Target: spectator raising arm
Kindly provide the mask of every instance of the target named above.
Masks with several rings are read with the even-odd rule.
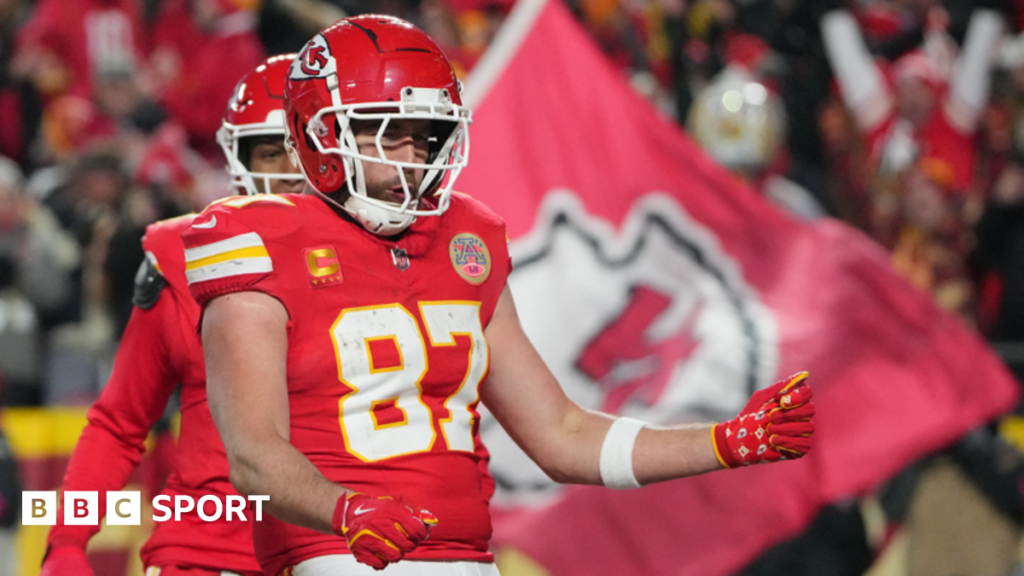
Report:
[[[860,130],[866,132],[876,129],[889,115],[893,108],[893,98],[880,70],[869,51],[856,20],[849,11],[842,9],[829,12],[822,18],[821,27],[825,50],[844,102],[852,113]]]

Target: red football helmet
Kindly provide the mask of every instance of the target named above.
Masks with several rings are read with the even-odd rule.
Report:
[[[445,54],[425,33],[402,19],[378,15],[364,15],[340,20],[311,39],[291,65],[286,83],[287,143],[312,188],[322,195],[347,188],[349,195],[341,207],[371,232],[392,236],[408,227],[417,216],[440,215],[448,208],[453,183],[468,161],[468,125],[472,119],[469,110],[461,106],[461,86]],[[381,140],[390,121],[419,118],[433,121],[427,160],[423,163],[386,160]],[[396,167],[406,196],[401,205],[367,196],[362,162],[375,162]],[[381,121],[376,139],[377,155],[360,155],[351,126],[353,120]],[[417,190],[411,190],[403,169],[424,169],[424,178]]]
[[[217,139],[226,157],[233,186],[239,194],[254,195],[261,192],[255,184],[255,179],[263,178],[263,191],[270,191],[270,179],[295,180],[302,178],[298,174],[279,173],[253,173],[246,167],[247,159],[241,158],[244,148],[241,144],[242,139],[255,136],[276,136],[285,137],[284,90],[286,74],[295,54],[284,54],[270,57],[241,79],[229,101],[222,125],[217,134]]]

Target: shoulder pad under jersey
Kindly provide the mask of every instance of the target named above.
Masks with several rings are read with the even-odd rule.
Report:
[[[139,268],[135,277],[135,283],[132,303],[139,308],[146,309],[152,308],[157,302],[163,289],[167,284],[166,280],[160,272],[152,258],[147,254]]]

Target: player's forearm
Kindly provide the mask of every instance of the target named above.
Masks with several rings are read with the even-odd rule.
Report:
[[[97,419],[95,414],[89,413],[89,423],[83,431],[77,443],[66,471],[63,486],[64,490],[120,490],[125,486],[146,450],[145,441],[149,434],[149,427],[142,434],[127,430],[117,422]]]
[[[114,374],[100,399],[88,412],[88,423],[74,449],[63,480],[63,489],[73,491],[82,490],[99,492],[100,519],[104,516],[107,491],[117,491],[123,489],[134,469],[138,464],[145,449],[144,440],[167,401],[167,395],[155,390],[148,378],[130,378],[120,369],[130,364],[129,358],[141,358],[140,363],[148,367],[156,365],[150,359],[127,353],[119,353]],[[58,512],[58,524],[52,529],[48,540],[50,545],[71,545],[84,548],[89,540],[98,530],[99,526],[64,526],[62,507]]]
[[[96,491],[99,495],[98,508],[101,512],[101,517],[106,505],[105,498],[107,490],[119,490],[124,484],[120,477],[127,479],[128,475],[120,473],[125,469],[117,462],[104,463],[102,468],[93,464],[99,461],[83,439],[78,442],[73,453],[63,480],[63,489],[70,491]],[[89,541],[99,530],[99,525],[64,525],[64,506],[62,501],[57,510],[57,522],[50,529],[47,539],[48,546],[69,546],[85,550]],[[100,471],[106,469],[106,474]],[[132,468],[127,468],[128,473]]]
[[[568,398],[521,328],[511,294],[506,287],[485,334],[491,346],[490,374],[480,389],[480,399],[523,451],[553,480],[564,483],[602,484],[618,488],[634,488],[640,485],[694,475],[750,462],[743,459],[752,450],[744,445],[738,462],[730,452],[722,456],[714,448],[720,444],[718,437],[712,438],[712,430],[727,430],[706,425],[650,427],[641,422],[583,409]],[[802,423],[791,424],[783,432],[803,438],[783,445],[792,455],[805,453],[813,427],[810,422],[814,409],[809,405],[792,419]],[[772,386],[771,394],[795,391],[807,377],[801,373]],[[759,462],[781,456],[768,447],[772,439],[756,447]],[[767,406],[764,392],[755,394],[757,401],[744,412],[755,412]],[[793,395],[801,404],[786,404],[787,411],[810,401],[810,391]],[[726,431],[726,438],[745,438],[746,434],[730,437]],[[760,430],[755,437],[760,440],[765,432]]]
[[[132,471],[139,461],[142,451],[141,441],[138,448],[125,444],[107,430],[93,422],[89,423],[75,447],[63,480],[63,489],[73,491],[97,491],[99,496],[100,519],[104,516],[107,491],[121,490],[125,485]],[[98,532],[100,526],[68,526],[63,523],[64,514],[63,505],[58,510],[57,523],[50,531],[48,542],[51,546],[60,545],[76,546],[84,550],[90,538]]]
[[[598,465],[602,440],[613,419],[608,415],[586,411],[566,399],[566,405],[559,416],[535,422],[531,425],[503,424],[517,443],[551,479],[560,483],[601,485],[601,479]],[[557,427],[545,430],[543,424],[557,422]]]
[[[270,499],[263,504],[265,510],[280,520],[330,534],[333,511],[338,500],[346,491],[343,487],[326,479],[307,458],[286,441],[279,438],[252,443],[249,447],[229,449],[230,478],[233,486],[243,495],[267,495]]]
[[[681,478],[721,469],[721,465],[715,457],[711,439],[711,425],[700,424],[668,427],[646,427],[638,433],[632,454],[633,475],[641,485]],[[605,414],[580,410],[567,419],[561,432],[553,436],[563,439],[551,445],[551,450],[537,455],[538,464],[556,481],[564,483],[600,485],[604,483],[600,468],[601,453],[614,417]]]
[[[123,432],[90,414],[89,422],[78,441],[68,466],[63,485],[66,490],[118,490],[125,486],[134,468],[138,465],[145,450],[145,435],[139,436]]]
[[[259,292],[240,292],[217,297],[205,309],[202,332],[207,374],[207,397],[211,412],[227,451],[232,485],[243,495],[269,495],[268,511],[281,520],[331,534],[332,513],[344,489],[324,478],[311,462],[290,443],[290,422],[286,367],[288,344],[287,330],[288,314],[278,300]]]
[[[633,472],[638,482],[643,485],[701,474],[722,469],[715,455],[711,435],[711,424],[694,424],[667,428],[649,427],[640,431],[633,451]]]

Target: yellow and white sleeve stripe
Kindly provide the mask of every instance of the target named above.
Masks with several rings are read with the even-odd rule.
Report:
[[[209,244],[185,250],[186,274],[189,284],[239,275],[271,272],[273,268],[272,262],[261,238],[254,231]]]

